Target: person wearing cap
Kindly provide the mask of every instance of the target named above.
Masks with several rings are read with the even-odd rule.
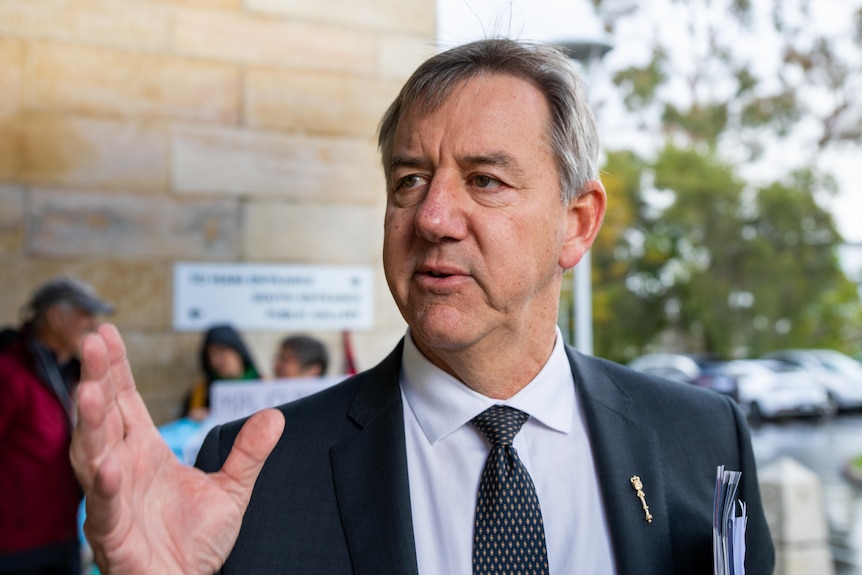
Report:
[[[74,389],[80,378],[79,348],[83,337],[98,327],[98,315],[113,313],[114,307],[100,298],[91,286],[72,277],[64,276],[47,281],[35,291],[23,311],[24,321],[18,333],[0,350],[0,495],[0,573],[80,574],[80,566],[77,515],[82,493],[71,466],[68,454],[74,420]]]

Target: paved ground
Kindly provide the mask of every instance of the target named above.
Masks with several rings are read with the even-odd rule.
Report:
[[[842,414],[830,420],[790,420],[764,424],[752,430],[752,440],[758,465],[762,467],[781,456],[788,455],[818,474],[823,482],[824,500],[830,525],[833,555],[836,560],[836,575],[862,575],[862,492],[848,483],[843,474],[843,469],[849,459],[862,453],[862,414]]]

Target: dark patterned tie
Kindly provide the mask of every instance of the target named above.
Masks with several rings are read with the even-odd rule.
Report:
[[[504,406],[493,406],[470,421],[488,439],[492,446],[483,471],[480,485],[475,519],[473,551],[473,574],[547,575],[549,570],[541,510],[533,482],[512,445],[514,437],[530,416],[516,409]]]

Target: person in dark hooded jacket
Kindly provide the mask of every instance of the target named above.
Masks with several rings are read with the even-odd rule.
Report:
[[[200,365],[205,378],[191,390],[187,399],[185,412],[187,417],[198,421],[203,419],[209,414],[211,385],[215,381],[259,380],[260,375],[248,350],[238,331],[230,325],[218,325],[210,328],[206,333],[200,349]]]

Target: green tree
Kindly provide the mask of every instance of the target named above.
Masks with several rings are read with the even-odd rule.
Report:
[[[650,47],[641,63],[611,71],[622,101],[644,131],[651,133],[652,151],[636,153],[624,147],[608,152],[602,174],[610,200],[605,226],[593,250],[595,348],[598,354],[624,361],[651,349],[672,347],[688,351],[708,351],[727,356],[755,356],[777,347],[826,347],[855,352],[862,344],[859,323],[862,313],[858,289],[841,271],[836,253],[842,242],[831,217],[818,202],[835,191],[835,181],[819,167],[822,151],[857,140],[862,136],[862,105],[855,96],[862,82],[862,2],[841,4],[853,26],[849,37],[813,34],[806,24],[811,5],[805,0],[795,2],[728,0],[666,0],[676,18],[673,29],[665,22],[649,23],[650,14],[633,0],[593,0],[619,50],[640,30],[654,30],[640,39]],[[769,156],[784,171],[774,170],[771,177],[755,176],[750,167]],[[805,153],[790,154],[791,145]],[[769,18],[760,17],[767,6]]]

